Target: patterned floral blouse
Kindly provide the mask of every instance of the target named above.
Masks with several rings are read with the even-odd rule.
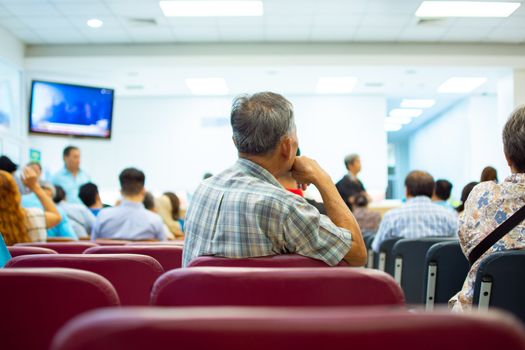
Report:
[[[474,188],[465,204],[465,210],[460,217],[459,239],[462,250],[467,257],[474,248],[490,233],[525,204],[525,173],[517,173],[511,175],[500,184],[490,181],[480,183]],[[494,252],[505,250],[525,249],[525,222],[522,222],[500,240],[483,255],[471,268],[460,292],[449,301],[454,311],[470,310],[472,306],[476,273],[482,258]]]

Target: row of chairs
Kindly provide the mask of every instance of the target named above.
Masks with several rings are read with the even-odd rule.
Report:
[[[374,268],[384,271],[393,276],[403,289],[407,304],[418,305],[425,305],[426,310],[433,310],[436,304],[446,304],[451,297],[461,290],[469,270],[469,264],[462,251],[459,242],[455,239],[433,237],[429,238],[411,239],[395,238],[386,240],[381,244],[379,253],[375,254],[371,249],[372,236],[366,236],[365,241],[369,254],[367,267]],[[513,313],[525,322],[525,300],[522,296],[525,291],[525,270],[521,267],[525,266],[525,250],[517,250],[494,253],[483,259],[477,272],[475,285],[474,302],[480,309],[487,309],[493,307],[504,309]]]

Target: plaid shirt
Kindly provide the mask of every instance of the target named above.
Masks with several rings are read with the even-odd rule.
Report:
[[[434,236],[457,236],[458,228],[458,216],[454,211],[435,204],[427,196],[418,196],[407,200],[405,205],[400,208],[394,209],[386,213],[382,220],[377,233],[372,243],[372,247],[375,252],[379,252],[380,245],[385,240],[390,238],[401,237],[410,239]]]
[[[262,167],[248,160],[241,158],[230,168],[218,175],[203,181],[195,193],[187,212],[186,221],[183,267],[198,256],[211,255],[234,258],[253,257],[293,253],[321,260],[332,266],[338,264],[350,249],[351,243],[351,233],[347,230],[338,227],[327,217],[321,214],[303,198],[285,190],[271,174]]]

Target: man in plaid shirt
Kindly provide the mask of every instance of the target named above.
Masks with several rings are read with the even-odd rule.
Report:
[[[239,159],[232,167],[202,182],[193,197],[186,215],[185,242],[183,265],[187,265],[194,258],[207,255],[234,258],[256,257],[280,254],[298,254],[323,261],[332,266],[336,265],[343,260],[353,266],[363,266],[366,260],[366,250],[358,224],[339,194],[330,177],[313,159],[298,156],[298,143],[292,105],[283,96],[268,92],[238,97],[234,100],[231,115],[231,123],[233,131],[233,141],[238,151]],[[303,198],[285,190],[276,179],[290,172],[303,188],[310,184],[315,185],[321,194],[327,211],[327,216],[323,215]]]

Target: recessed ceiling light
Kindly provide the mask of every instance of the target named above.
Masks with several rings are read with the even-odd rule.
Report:
[[[228,88],[226,82],[224,78],[188,78],[184,80],[186,84],[190,90],[194,95],[224,95],[228,94]]]
[[[402,124],[390,122],[385,122],[384,126],[384,130],[388,132],[393,132],[398,131],[402,128]]]
[[[424,17],[428,18],[435,17],[508,17],[517,9],[522,5],[518,2],[492,2],[470,1],[423,1],[417,10],[415,15],[418,17]]]
[[[412,118],[411,117],[401,116],[390,116],[385,119],[385,123],[402,124],[402,125],[409,124],[412,120]]]
[[[438,93],[468,93],[474,90],[486,82],[488,78],[482,77],[452,77],[447,80],[440,85],[437,89]]]
[[[90,19],[86,22],[89,27],[94,28],[99,28],[103,26],[103,21],[98,19]]]
[[[353,77],[320,77],[317,83],[316,88],[316,93],[323,94],[339,94],[348,93],[352,92],[358,80],[357,78]]]
[[[263,16],[263,5],[262,1],[253,1],[249,0],[245,1],[222,1],[218,0],[216,1],[160,1],[159,4],[163,12],[166,17],[199,17],[248,16]]]
[[[429,108],[433,106],[434,106],[436,101],[432,99],[403,99],[400,105],[401,108]]]
[[[389,114],[390,118],[391,117],[414,118],[419,116],[423,113],[423,109],[411,109],[395,108],[397,109],[392,109]]]

